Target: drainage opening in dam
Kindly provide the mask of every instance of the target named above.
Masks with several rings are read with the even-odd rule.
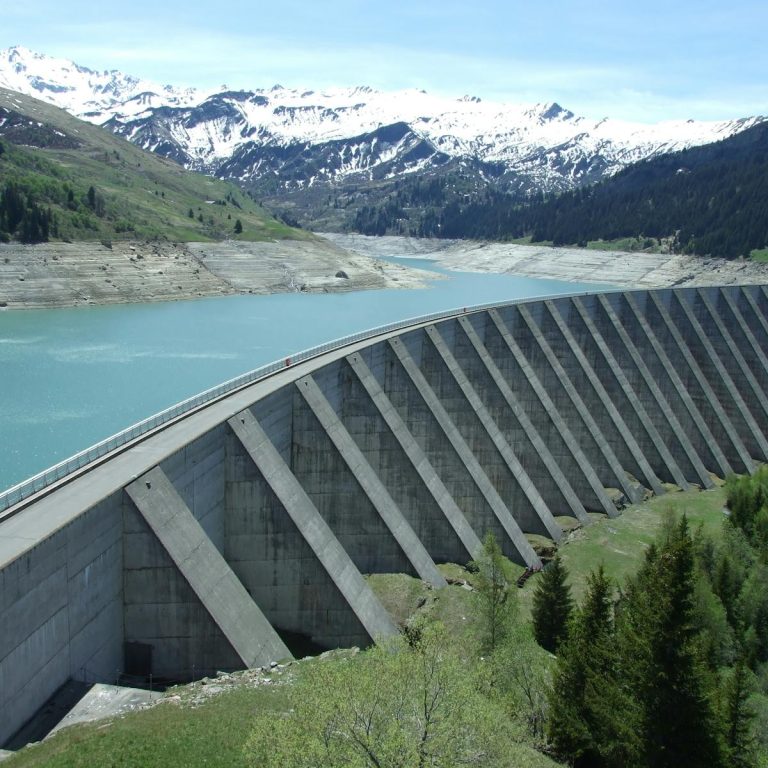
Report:
[[[297,632],[293,632],[275,627],[277,632],[294,658],[299,659],[309,656],[317,656],[332,648],[327,645],[322,645],[316,642],[308,635]]]

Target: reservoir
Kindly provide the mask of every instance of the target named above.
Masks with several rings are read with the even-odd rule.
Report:
[[[427,260],[391,259],[402,264],[440,272],[446,276],[425,289],[365,291],[347,293],[244,295],[186,301],[64,309],[0,312],[0,491],[175,403],[257,367],[327,341],[392,322],[464,306],[588,290],[607,290],[604,286],[516,277],[506,275],[442,271]]]

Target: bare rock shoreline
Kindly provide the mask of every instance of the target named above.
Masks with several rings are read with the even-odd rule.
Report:
[[[395,256],[428,259],[445,269],[461,271],[503,273],[535,278],[602,284],[628,288],[645,288],[739,284],[768,284],[768,264],[750,261],[672,254],[583,249],[460,240],[418,239],[391,236],[375,237],[356,235],[322,234],[330,241],[340,247],[370,256]]]
[[[47,243],[36,245],[0,244],[0,309],[47,308],[120,303],[165,301],[244,293],[263,294],[283,292],[335,292],[371,289],[424,287],[438,275],[380,261],[362,254],[348,251],[318,237],[313,240],[257,243],[234,241],[216,243],[112,242]]]
[[[391,288],[422,288],[441,275],[381,260],[391,256],[427,259],[448,270],[497,273],[632,288],[728,284],[768,284],[768,264],[669,254],[589,250],[483,242],[330,234],[310,240],[255,243],[232,241],[214,243],[112,242],[47,243],[38,245],[0,244],[0,309],[19,309],[165,301],[247,293],[260,294],[287,292],[335,292]]]

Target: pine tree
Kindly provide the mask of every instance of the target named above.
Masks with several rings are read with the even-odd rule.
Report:
[[[623,662],[640,710],[640,736],[642,740],[642,764],[656,768],[713,768],[724,765],[719,722],[711,700],[712,689],[694,623],[693,608],[694,582],[694,550],[686,518],[670,528],[658,547],[650,547],[640,572],[628,587],[626,601],[622,609],[619,635]]]
[[[536,641],[549,652],[556,653],[560,644],[566,638],[568,621],[571,614],[573,605],[567,580],[567,573],[558,555],[544,570],[539,577],[533,600],[532,616]]]
[[[750,673],[743,658],[737,661],[725,689],[725,710],[724,714],[725,732],[725,740],[728,751],[729,763],[734,768],[751,768],[754,764],[754,741],[751,728],[756,713],[751,709],[748,701],[751,693]]]
[[[506,635],[511,623],[511,615],[516,607],[513,596],[509,594],[503,554],[493,532],[488,532],[484,538],[482,554],[472,563],[477,572],[474,582],[480,604],[482,623],[482,646],[484,652],[493,652]]]
[[[237,234],[241,234],[243,230],[243,226],[240,220],[241,219],[236,219],[234,227],[234,233]]]
[[[560,647],[550,700],[549,736],[556,752],[575,766],[606,767],[635,765],[641,748],[637,735],[638,707],[621,679],[622,669],[615,638],[611,585],[601,567],[589,576],[587,591],[583,606],[575,612],[567,638]]]

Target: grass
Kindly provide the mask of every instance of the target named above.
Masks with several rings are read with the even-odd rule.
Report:
[[[56,768],[90,768],[94,766],[140,766],[144,768],[166,768],[184,766],[245,766],[242,748],[249,734],[255,712],[261,708],[283,710],[287,707],[285,692],[278,687],[247,688],[243,687],[213,697],[196,707],[165,703],[153,708],[114,719],[70,727],[41,743],[23,749],[3,764],[15,768],[41,766]]]
[[[57,768],[75,768],[81,766],[137,766],[159,768],[182,765],[191,768],[214,765],[246,766],[242,749],[258,710],[284,711],[288,705],[285,687],[273,686],[239,687],[197,703],[191,693],[195,686],[179,688],[185,705],[165,703],[148,710],[110,720],[68,728],[42,743],[25,748],[2,765],[11,768],[50,766]],[[594,524],[571,531],[560,545],[560,552],[569,573],[574,597],[581,599],[588,574],[602,562],[609,576],[618,583],[638,568],[644,553],[670,514],[686,514],[693,529],[701,525],[706,533],[717,536],[723,523],[724,489],[718,488],[704,492],[692,491],[671,493],[628,508],[615,519],[593,514]],[[477,594],[456,582],[438,591],[406,574],[369,575],[368,582],[400,627],[420,614],[442,622],[457,644],[469,647],[477,630]],[[519,744],[519,751],[510,756],[510,765],[533,768],[558,765],[525,744]],[[437,566],[446,578],[471,585],[476,576],[459,565],[450,563]],[[536,577],[515,593],[520,602],[519,621],[528,621]],[[509,577],[514,580],[523,570],[519,565],[509,564]],[[289,675],[301,674],[302,665],[291,665]]]
[[[768,262],[768,248],[764,248],[760,249],[753,249],[750,254],[751,261],[762,262]]]
[[[588,241],[586,247],[591,250],[608,250],[631,251],[640,251],[652,253],[658,252],[660,248],[658,241],[653,238],[625,237],[612,240],[604,240]]]
[[[569,573],[574,596],[580,600],[584,590],[587,575],[602,563],[608,576],[619,584],[637,569],[647,548],[657,536],[665,520],[670,514],[687,515],[692,530],[702,525],[704,532],[716,537],[719,533],[724,517],[722,512],[725,502],[725,491],[722,487],[702,492],[694,490],[653,497],[644,503],[630,506],[618,517],[611,519],[601,516],[590,526],[578,529],[571,533],[560,546],[561,557]],[[535,586],[535,578],[528,581],[522,592],[528,602]]]
[[[187,171],[182,166],[141,149],[105,129],[84,122],[51,105],[0,88],[0,107],[26,117],[35,127],[40,122],[49,132],[41,134],[31,127],[28,141],[36,141],[35,146],[24,146],[24,134],[1,138],[5,150],[0,156],[0,186],[12,180],[34,190],[36,199],[54,212],[59,222],[60,237],[73,240],[124,239],[164,239],[174,241],[208,241],[228,238],[251,241],[282,239],[311,239],[311,234],[289,227],[277,220],[233,184]],[[91,185],[104,203],[101,216],[86,204],[86,196]],[[57,146],[50,136],[66,136],[65,146]],[[238,218],[243,226],[243,233],[236,236],[233,229]],[[67,201],[69,189],[74,193],[74,200]]]
[[[579,601],[583,595],[588,574],[601,564],[609,577],[618,585],[637,570],[648,547],[657,537],[668,516],[686,514],[692,530],[702,526],[704,532],[713,537],[718,537],[724,519],[725,491],[723,487],[710,490],[677,492],[653,497],[646,502],[628,507],[618,517],[610,519],[600,514],[590,515],[594,523],[585,527],[570,526],[572,530],[564,536],[559,547],[560,554],[569,574],[573,596]],[[450,584],[442,590],[432,590],[416,578],[400,574],[368,576],[369,584],[401,628],[420,613],[442,622],[459,643],[468,639],[477,616],[474,593],[458,584]],[[520,605],[520,620],[529,620],[536,579],[535,575],[517,593]],[[472,587],[475,576],[460,565],[449,563],[437,566],[446,579],[466,581]],[[509,580],[514,581],[523,571],[523,567],[509,562]],[[559,522],[568,523],[573,519],[567,518]]]
[[[404,628],[409,619],[423,606],[427,605],[432,599],[434,590],[421,580],[405,574],[374,574],[365,578],[385,609],[400,628]]]

